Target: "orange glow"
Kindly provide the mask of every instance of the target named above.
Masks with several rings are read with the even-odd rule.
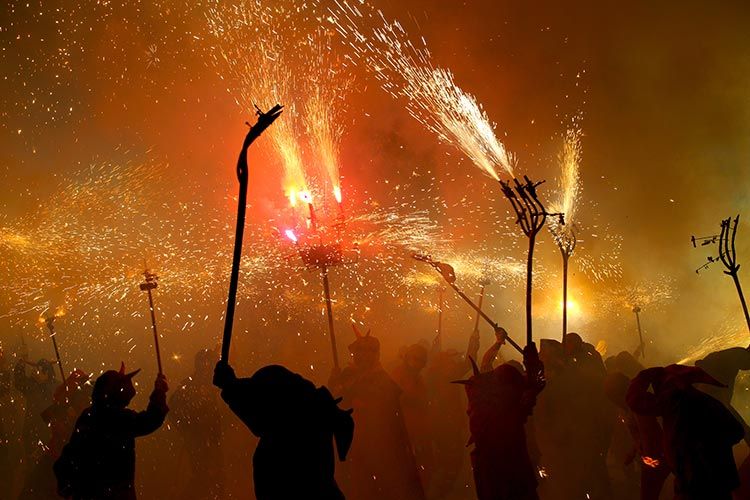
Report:
[[[643,456],[642,459],[643,463],[649,467],[654,468],[658,467],[660,465],[660,461],[657,459],[646,456]]]

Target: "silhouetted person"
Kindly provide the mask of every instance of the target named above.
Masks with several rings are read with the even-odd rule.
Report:
[[[740,370],[750,370],[750,350],[740,347],[735,347],[714,352],[695,362],[695,366],[699,367],[723,385],[719,387],[710,385],[699,387],[705,392],[722,402],[744,427],[745,431],[745,439],[750,445],[750,428],[731,403],[734,393],[734,385]]]
[[[325,500],[339,500],[345,498],[335,480],[334,439],[340,460],[344,460],[351,444],[354,426],[350,411],[342,411],[326,387],[316,388],[313,383],[281,366],[272,365],[261,368],[250,378],[238,379],[230,365],[220,361],[215,367],[214,384],[222,389],[221,396],[231,409],[260,440],[252,458],[256,500],[282,500],[302,498]]]
[[[626,400],[627,391],[631,381],[629,377],[620,372],[613,372],[606,377],[605,384],[605,392],[610,399],[619,409],[621,418],[631,437],[632,446],[630,454],[626,459],[627,465],[635,460],[638,464],[640,477],[640,500],[658,500],[665,481],[670,473],[664,453],[664,438],[662,428],[656,416],[652,415],[638,415],[628,407]]]
[[[468,358],[475,358],[479,349],[479,332],[471,335],[466,355],[454,349],[440,350],[438,343],[433,343],[433,348],[425,374],[429,395],[429,416],[431,433],[433,437],[434,472],[431,476],[427,498],[436,498],[451,497],[460,477],[468,472],[469,467],[464,465],[466,444],[469,437],[468,424],[466,417],[466,401],[463,389],[449,382],[465,377],[471,368]]]
[[[25,402],[24,422],[22,433],[23,447],[28,466],[32,466],[38,461],[44,451],[40,443],[49,442],[49,431],[41,416],[42,412],[52,403],[54,391],[58,383],[55,376],[53,363],[45,359],[41,359],[35,364],[19,359],[14,368],[14,381],[16,389],[24,396]]]
[[[127,408],[136,393],[132,379],[140,370],[125,374],[123,363],[119,371],[110,370],[103,373],[94,384],[91,406],[85,410],[78,419],[73,432],[59,459],[55,462],[54,469],[58,482],[58,493],[65,498],[77,500],[132,500],[136,498],[134,483],[135,475],[135,438],[150,434],[161,426],[168,411],[166,396],[168,388],[166,378],[161,374],[157,376],[146,410],[139,412]]]
[[[224,484],[224,477],[222,442],[222,412],[219,407],[220,399],[212,383],[214,361],[217,355],[214,351],[205,349],[198,352],[195,357],[195,369],[193,374],[182,382],[175,390],[169,402],[170,410],[170,421],[179,433],[184,443],[191,469],[187,479],[181,487],[181,498],[191,499],[195,498],[206,499],[223,498]]]
[[[357,432],[345,470],[349,473],[351,491],[347,490],[351,498],[358,500],[399,498],[419,500],[425,497],[401,410],[400,397],[401,391],[398,386],[388,375],[380,364],[380,342],[368,332],[365,336],[355,328],[356,340],[348,347],[353,356],[353,363],[339,372],[332,373],[330,385],[335,392],[342,394],[346,405],[353,407]]]
[[[541,355],[547,375],[547,385],[534,416],[541,453],[541,459],[549,477],[544,488],[548,498],[566,500],[584,498],[609,500],[612,496],[606,459],[616,416],[616,409],[604,394],[604,381],[606,370],[600,355],[591,344],[584,342],[578,334],[568,333],[563,343],[545,339],[542,343]]]
[[[535,405],[537,396],[544,387],[544,371],[533,343],[524,349],[524,359],[527,375],[522,375],[517,368],[506,364],[501,365],[489,372],[481,373],[475,363],[472,378],[456,382],[465,385],[468,402],[468,412],[471,437],[469,443],[474,445],[471,455],[478,500],[534,500],[538,498],[536,470],[529,456],[526,437],[525,424]]]
[[[69,375],[65,382],[59,385],[54,392],[52,404],[42,412],[41,417],[49,429],[49,438],[45,440],[43,447],[44,451],[30,471],[28,471],[19,500],[31,500],[35,499],[44,500],[56,497],[57,486],[53,468],[53,464],[59,457],[63,447],[70,437],[77,418],[88,405],[91,397],[91,386],[87,383],[89,376],[76,368]]]
[[[671,365],[665,368],[660,367],[645,369],[633,379],[627,393],[627,405],[639,415],[662,417],[666,461],[675,476],[675,498],[681,500],[728,500],[732,498],[731,492],[739,486],[739,479],[732,451],[732,446],[741,440],[744,433],[741,425],[721,402],[692,386],[697,383],[719,386],[723,385],[700,368],[677,365]]]
[[[422,373],[427,363],[428,351],[423,345],[414,344],[407,347],[401,357],[402,361],[391,373],[391,377],[401,390],[400,401],[406,427],[425,489],[429,482],[433,471],[433,454],[428,414],[429,404],[427,388]]]

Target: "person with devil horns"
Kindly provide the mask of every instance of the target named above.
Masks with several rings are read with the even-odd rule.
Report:
[[[136,393],[132,379],[140,370],[127,373],[123,362],[119,371],[111,370],[104,372],[94,383],[90,407],[83,412],[76,422],[74,430],[60,457],[53,465],[58,484],[58,494],[64,498],[79,500],[109,499],[114,500],[134,500],[136,496],[134,484],[135,468],[135,438],[151,434],[163,424],[168,410],[166,395],[168,388],[166,379],[162,373],[157,376],[146,410],[137,412],[127,407]]]
[[[400,399],[402,391],[380,364],[380,342],[368,332],[364,335],[353,325],[356,340],[349,346],[353,363],[341,370],[334,369],[329,384],[334,391],[343,395],[344,401],[353,408],[357,432],[345,470],[352,498],[363,500],[390,498],[417,500],[424,499],[425,495],[404,420]]]
[[[248,378],[237,378],[234,371],[228,363],[219,360],[214,370],[214,385],[222,389],[221,396],[230,408],[259,440],[253,458],[253,474],[256,500],[283,500],[301,498],[314,498],[320,500],[343,500],[344,496],[334,479],[335,462],[333,445],[334,439],[340,461],[345,459],[353,438],[354,424],[350,412],[337,407],[341,399],[334,399],[326,387],[316,388],[312,382],[282,366],[276,365],[265,366]]]
[[[627,404],[636,414],[662,417],[664,438],[664,457],[675,478],[674,487],[676,500],[731,500],[732,492],[741,484],[731,448],[745,436],[743,426],[720,401],[695,388],[693,384],[707,384],[719,387],[723,385],[701,368],[679,365],[649,368],[640,372],[631,382],[626,395]]]
[[[533,409],[537,396],[545,386],[544,367],[539,358],[535,344],[526,345],[523,356],[526,373],[522,374],[517,368],[507,363],[501,365],[488,372],[481,372],[472,358],[473,376],[467,380],[454,381],[464,385],[468,399],[468,413],[471,436],[469,443],[474,445],[471,458],[478,500],[534,500],[538,499],[536,471],[528,452],[525,424]]]

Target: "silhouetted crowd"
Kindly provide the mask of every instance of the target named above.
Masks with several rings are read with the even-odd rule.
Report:
[[[280,365],[265,366],[243,379],[211,349],[196,353],[194,373],[179,385],[168,400],[167,378],[158,374],[144,410],[129,408],[136,392],[135,371],[107,370],[95,379],[76,369],[60,383],[53,363],[43,359],[32,363],[24,351],[12,357],[0,352],[0,499],[136,499],[136,438],[157,432],[167,423],[188,460],[178,477],[165,478],[163,492],[143,492],[143,498],[229,499],[227,445],[241,439],[254,449],[251,470],[255,499],[386,500],[464,499],[497,500],[659,499],[714,500],[750,498],[750,463],[745,459],[738,470],[735,445],[748,438],[748,426],[731,404],[738,372],[750,369],[750,350],[738,347],[712,353],[690,366],[643,367],[639,360],[642,351],[622,352],[604,360],[596,349],[572,332],[562,342],[544,339],[523,349],[523,363],[503,360],[506,331],[498,329],[495,343],[480,356],[479,333],[470,335],[466,352],[442,349],[440,339],[402,347],[397,363],[383,367],[378,338],[355,327],[348,365],[332,371],[327,386],[319,386]],[[226,419],[243,424],[250,433],[228,435]]]

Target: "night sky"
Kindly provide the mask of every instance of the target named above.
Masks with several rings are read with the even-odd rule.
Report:
[[[181,299],[170,297],[168,272],[160,268],[160,248],[174,229],[197,246],[204,237],[229,248],[233,235],[236,183],[233,166],[253,110],[238,107],[227,76],[210,61],[215,42],[206,31],[208,2],[6,2],[0,13],[0,229],[0,272],[7,278],[0,292],[0,342],[12,349],[24,331],[36,356],[49,356],[42,332],[35,324],[41,302],[70,309],[58,328],[68,357],[91,367],[127,356],[150,364],[145,298],[136,292],[145,240],[152,266],[164,276],[157,300],[164,306],[164,344],[174,371],[182,370],[179,358],[218,341],[230,262],[223,256],[212,261],[211,275],[192,276],[197,288],[213,290],[191,301],[189,273],[182,274]],[[569,327],[594,344],[605,338],[611,353],[636,347],[635,321],[629,310],[605,305],[612,290],[637,284],[669,283],[671,298],[642,313],[653,363],[681,360],[688,347],[717,332],[744,332],[736,291],[717,263],[698,275],[694,272],[716,248],[692,248],[689,236],[716,234],[721,218],[742,214],[736,245],[740,264],[750,258],[747,187],[750,180],[750,6],[745,2],[635,2],[383,1],[370,3],[401,23],[414,41],[424,37],[435,64],[451,70],[459,87],[475,96],[495,124],[497,137],[518,157],[518,172],[549,181],[539,191],[552,197],[565,128],[578,115],[582,135],[582,253],[620,269],[619,275],[596,281],[571,263],[571,294],[581,304]],[[459,151],[416,122],[361,64],[350,68],[355,82],[343,101],[340,171],[347,210],[357,215],[377,207],[398,207],[407,199],[410,208],[426,210],[457,253],[481,248],[484,253],[522,260],[526,249],[496,182],[483,174]],[[315,363],[330,363],[315,274],[276,270],[263,276],[242,276],[246,286],[258,288],[256,310],[239,304],[239,351],[308,368],[323,381]],[[122,193],[117,202],[97,206],[95,195],[69,205],[71,217],[93,217],[112,240],[123,239],[107,264],[76,260],[74,244],[64,250],[71,267],[60,273],[52,258],[24,261],[43,242],[31,239],[23,252],[8,238],[19,228],[47,228],[64,220],[47,215],[51,204],[59,204],[61,187],[91,175],[89,165],[159,165],[158,183],[147,183],[143,192]],[[381,332],[387,351],[432,335],[435,327],[434,289],[409,291],[422,302],[405,313],[402,300],[375,300],[366,290],[388,281],[392,296],[402,292],[370,266],[367,283],[348,290],[334,279],[340,352],[350,341],[349,316]],[[261,234],[274,232],[284,200],[278,154],[265,136],[251,152],[250,225]],[[559,252],[546,232],[538,244],[537,334],[557,338],[560,264]],[[87,303],[63,286],[45,287],[49,275],[65,283],[96,281],[103,267],[133,284],[133,299],[113,307],[111,296],[101,295]],[[522,285],[517,280],[493,291],[490,303],[494,314],[518,339],[522,338]],[[462,349],[471,327],[470,312],[451,295],[447,311],[448,345]],[[145,228],[133,242],[128,210],[117,212],[128,198],[144,205],[137,222]],[[405,257],[396,269],[381,268],[385,276],[421,266]],[[104,341],[114,330],[130,328],[116,348]],[[307,27],[279,22],[278,31],[297,34]],[[298,304],[274,292],[305,294]],[[264,251],[246,239],[246,255]],[[490,231],[501,220],[513,231]],[[97,321],[83,319],[95,306]],[[336,39],[330,50],[346,52]],[[87,246],[85,233],[71,236]],[[290,11],[294,2],[277,2]]]

